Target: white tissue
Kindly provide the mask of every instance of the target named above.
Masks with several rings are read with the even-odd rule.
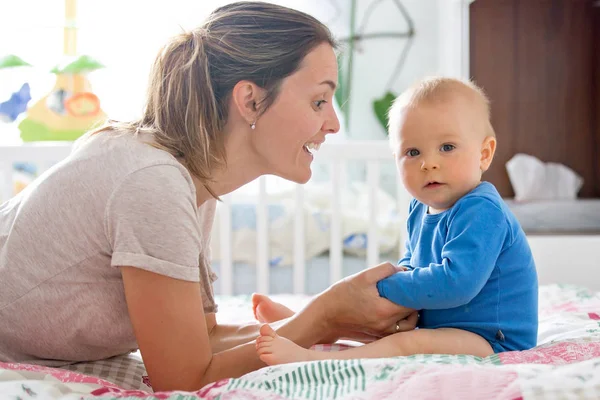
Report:
[[[507,172],[515,194],[515,201],[548,200],[562,200],[575,199],[583,184],[583,178],[565,165],[557,163],[544,163],[535,157],[530,155],[520,153],[515,155],[506,164]]]

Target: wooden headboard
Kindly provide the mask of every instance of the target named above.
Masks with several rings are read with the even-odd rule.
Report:
[[[580,193],[580,197],[600,197],[600,59],[600,8],[594,6],[592,0],[477,0],[470,5],[470,69],[472,78],[483,88],[491,99],[492,121],[499,141],[496,156],[491,169],[484,175],[484,179],[494,183],[504,197],[514,196],[505,167],[506,162],[518,152],[530,154],[546,162],[557,162],[567,165],[584,178],[584,185]]]

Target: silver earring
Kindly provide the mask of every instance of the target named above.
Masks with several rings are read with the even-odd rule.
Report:
[[[256,126],[256,122],[253,122],[250,126],[252,130],[254,130]]]

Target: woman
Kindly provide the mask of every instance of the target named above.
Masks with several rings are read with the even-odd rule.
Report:
[[[307,14],[266,3],[245,2],[226,5],[214,11],[202,27],[173,38],[160,52],[153,67],[147,101],[141,120],[130,123],[111,123],[81,139],[72,154],[0,209],[0,360],[58,366],[80,361],[98,360],[140,349],[154,390],[195,390],[220,378],[237,377],[264,366],[256,355],[253,341],[258,335],[259,325],[231,326],[218,325],[207,252],[216,199],[264,174],[273,174],[303,184],[311,177],[312,145],[324,142],[326,135],[338,132],[339,124],[332,105],[337,79],[335,44],[327,28]],[[385,264],[346,279],[323,292],[298,314],[275,325],[279,334],[305,347],[353,331],[379,336],[392,332],[396,323],[410,312],[379,297],[374,283],[396,271],[392,265]]]

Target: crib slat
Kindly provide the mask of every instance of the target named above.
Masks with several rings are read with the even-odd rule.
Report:
[[[343,164],[343,168],[340,168],[339,175],[339,183],[340,181],[339,189],[340,187],[339,192],[342,193],[346,193],[349,187],[348,169],[352,166],[353,166],[353,162],[349,164]]]
[[[398,251],[399,255],[398,259],[400,259],[404,256],[405,248],[405,242],[408,236],[407,227],[408,214],[411,198],[410,194],[406,190],[403,185],[400,178],[398,176],[396,180],[397,198],[397,208],[398,206],[400,237]]]
[[[231,249],[232,239],[231,212],[231,195],[228,194],[221,197],[222,201],[219,205],[219,225],[220,261],[220,274],[219,278],[221,286],[221,291],[223,295],[233,295],[233,276],[232,247]]]
[[[266,184],[266,177],[262,175],[259,179],[259,192],[257,208],[257,291],[260,293],[269,293],[269,270],[268,247],[269,243],[268,220],[268,210]]]
[[[294,260],[293,289],[295,294],[301,294],[305,293],[305,237],[304,214],[304,190],[303,186],[298,184],[295,189],[295,210],[294,233]]]
[[[379,188],[380,166],[379,161],[369,161],[367,164],[367,184],[369,192],[368,196],[369,218],[368,217],[369,224],[367,242],[367,266],[370,267],[377,265],[379,262],[379,241],[378,234],[377,211],[377,193]]]
[[[330,226],[331,237],[330,252],[330,283],[332,284],[338,281],[342,278],[342,229],[341,206],[341,188],[342,184],[341,179],[341,172],[343,165],[342,161],[338,160],[334,160],[332,163],[331,183],[332,189],[331,217]]]

